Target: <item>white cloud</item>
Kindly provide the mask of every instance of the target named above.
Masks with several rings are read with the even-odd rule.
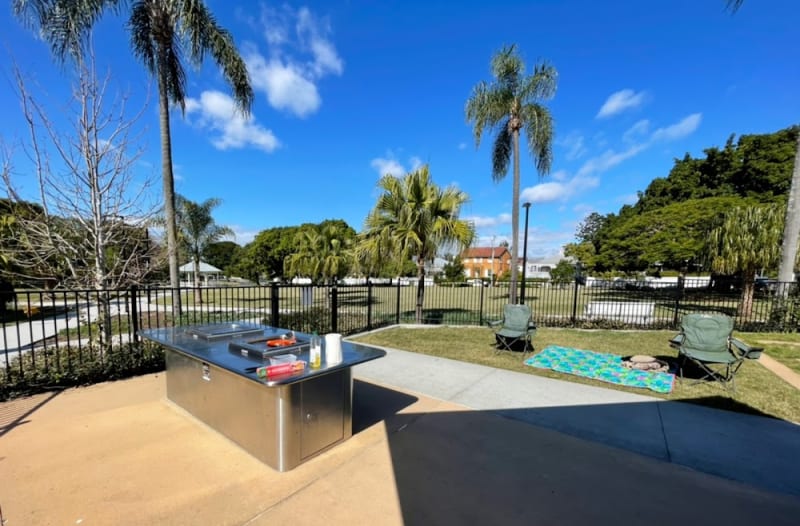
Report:
[[[654,130],[649,137],[645,138],[647,132],[650,128],[650,122],[646,120],[640,120],[624,133],[623,140],[629,144],[626,150],[619,152],[609,149],[599,155],[586,160],[577,172],[577,178],[585,178],[591,175],[604,172],[637,155],[651,146],[654,142],[676,140],[684,137],[695,131],[701,122],[702,113],[695,113],[684,118],[676,124]],[[644,140],[636,141],[637,136]],[[552,188],[547,191],[552,192]]]
[[[578,177],[584,177],[594,173],[598,173],[603,172],[638,154],[649,146],[648,144],[637,144],[630,147],[626,150],[622,152],[617,152],[609,149],[602,154],[586,161],[577,172]]]
[[[506,213],[502,213],[497,216],[467,216],[463,218],[465,221],[473,223],[476,228],[489,228],[498,226],[504,224],[511,224],[511,214]]]
[[[676,124],[655,130],[652,135],[652,141],[669,141],[679,139],[689,135],[695,131],[699,126],[702,119],[702,113],[695,113],[686,117]]]
[[[190,98],[186,99],[185,110],[187,115],[199,114],[199,118],[195,123],[198,127],[210,129],[218,133],[212,140],[212,144],[218,149],[223,150],[243,148],[250,146],[269,152],[273,151],[281,144],[272,132],[256,123],[253,117],[245,117],[238,111],[232,98],[226,94],[214,90],[202,92],[199,99]]]
[[[461,150],[465,150],[467,147],[467,143],[463,142],[462,142],[458,144],[458,149]]]
[[[245,59],[254,89],[266,92],[268,102],[273,108],[289,111],[300,117],[304,117],[316,111],[321,106],[321,99],[316,87],[295,65],[283,63],[280,59],[274,58],[267,62],[265,58],[256,52],[252,51],[246,54]]]
[[[528,201],[534,203],[541,203],[559,201],[563,201],[586,190],[599,186],[599,179],[595,177],[587,177],[579,175],[568,180],[564,178],[560,181],[542,183],[523,189],[520,195],[521,201]]]
[[[299,117],[304,117],[318,110],[322,102],[316,82],[326,75],[342,75],[344,68],[343,62],[329,37],[331,30],[328,20],[316,18],[309,9],[304,7],[296,11],[285,4],[280,10],[263,7],[260,23],[264,28],[264,36],[270,48],[269,59],[261,54],[254,44],[245,45],[244,57],[255,89],[264,93],[270,105],[277,109],[288,111]]]
[[[600,109],[596,118],[606,118],[622,112],[626,110],[635,108],[641,105],[644,101],[646,96],[646,92],[642,91],[638,93],[630,89],[624,89],[610,95]]]
[[[313,58],[312,68],[318,77],[329,73],[340,75],[343,71],[343,63],[332,43],[326,38],[331,31],[327,20],[319,20],[312,14],[308,8],[304,7],[297,12],[297,33],[302,45],[311,51]]]
[[[409,172],[419,168],[425,163],[417,156],[412,156],[408,158],[408,163],[409,168],[398,160],[396,156],[392,150],[388,150],[385,157],[381,157],[375,158],[370,161],[370,165],[375,169],[381,177],[388,174],[398,177],[402,176]]]
[[[623,141],[630,143],[639,140],[649,132],[650,123],[646,118],[637,122],[626,131],[623,135]]]
[[[545,183],[541,183],[522,191],[520,197],[522,201],[529,201],[533,203],[538,203],[554,201],[566,197],[568,193],[568,188],[565,184],[557,182],[549,182]]]
[[[559,170],[555,172],[550,176],[556,181],[563,181],[567,179],[569,175],[565,170]]]
[[[375,158],[369,164],[378,171],[379,176],[390,175],[397,177],[403,176],[406,172],[405,168],[395,159],[379,158]]]
[[[235,242],[241,246],[243,246],[253,241],[256,236],[260,233],[260,230],[254,230],[248,229],[239,225],[233,225],[229,227],[233,230],[234,234],[233,238],[230,240]]]
[[[585,145],[585,140],[583,135],[573,131],[568,134],[562,139],[556,141],[558,145],[565,147],[566,151],[565,158],[570,161],[577,159],[585,155],[588,151]]]

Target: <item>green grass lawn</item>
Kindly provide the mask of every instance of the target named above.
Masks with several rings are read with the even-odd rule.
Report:
[[[440,327],[423,329],[396,327],[355,338],[357,341],[531,374],[658,397],[668,400],[692,402],[728,410],[765,415],[800,423],[800,392],[754,361],[746,361],[737,375],[735,396],[731,398],[721,386],[713,384],[685,385],[676,380],[673,392],[665,396],[648,390],[629,388],[523,365],[520,353],[495,353],[493,332],[489,328],[471,327]],[[674,361],[678,355],[667,343],[675,331],[628,331],[557,329],[542,328],[538,331],[534,341],[537,351],[551,344],[627,356],[637,354],[649,355]],[[796,343],[795,357],[800,350],[800,335],[737,333],[738,337],[753,345],[791,336]],[[775,358],[785,344],[766,343],[766,352]]]

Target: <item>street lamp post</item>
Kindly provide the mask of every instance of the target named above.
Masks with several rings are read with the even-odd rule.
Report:
[[[493,286],[495,281],[495,266],[494,262],[495,258],[495,237],[493,234],[492,239],[491,261],[490,280],[490,286]]]
[[[529,212],[531,204],[530,202],[527,202],[522,205],[526,209],[525,216],[525,224],[523,246],[523,263],[522,276],[521,299],[520,303],[524,305],[525,301],[526,275],[527,257],[528,226]]]

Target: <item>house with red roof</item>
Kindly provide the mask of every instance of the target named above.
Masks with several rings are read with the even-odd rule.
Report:
[[[492,279],[492,276],[498,276],[510,271],[511,254],[508,248],[504,246],[497,246],[495,247],[472,247],[462,252],[461,259],[464,266],[464,271],[467,278],[477,278]]]

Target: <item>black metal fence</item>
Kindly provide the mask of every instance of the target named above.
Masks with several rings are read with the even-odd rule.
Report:
[[[351,334],[393,324],[413,323],[459,325],[481,325],[500,318],[509,296],[509,285],[469,286],[454,283],[426,284],[421,319],[416,314],[417,293],[416,280],[396,281],[392,283],[337,286],[272,285],[264,287],[171,288],[132,288],[125,290],[86,290],[16,291],[0,312],[3,330],[0,342],[0,381],[27,366],[50,368],[50,361],[68,370],[88,359],[109,360],[103,349],[125,348],[127,353],[142,352],[138,331],[142,329],[223,321],[246,320],[308,332]],[[735,318],[738,331],[798,331],[800,301],[794,284],[760,282],[754,288],[751,302],[736,284],[691,277],[670,283],[619,280],[611,281],[591,280],[585,284],[528,283],[520,300],[531,305],[538,326],[602,328],[676,329],[683,313],[703,311],[723,312]],[[180,294],[181,310],[176,312],[175,294]]]

